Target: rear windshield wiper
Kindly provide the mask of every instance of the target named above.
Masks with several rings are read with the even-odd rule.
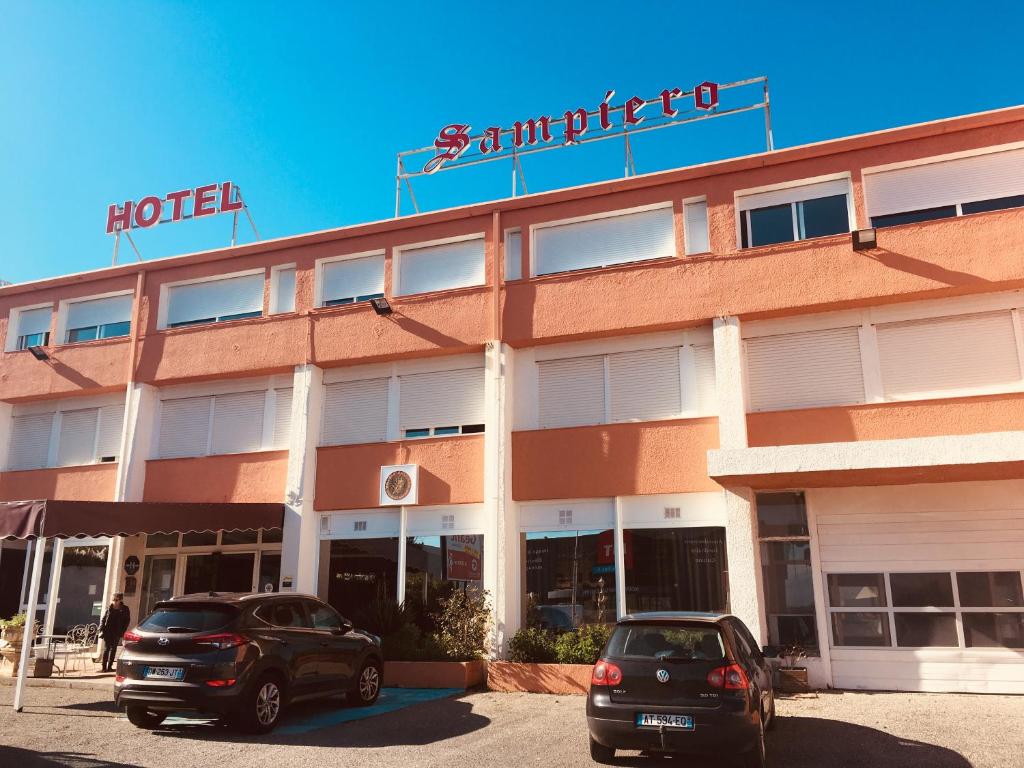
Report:
[[[165,630],[170,633],[192,633],[199,632],[201,629],[190,627],[174,626],[170,626]]]

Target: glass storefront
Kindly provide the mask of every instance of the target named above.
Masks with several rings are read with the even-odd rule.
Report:
[[[557,629],[570,629],[582,624],[613,623],[616,619],[614,531],[600,530],[560,531],[529,533],[523,535],[524,568],[523,607],[525,625]]]
[[[350,540],[332,540],[326,549],[329,560],[326,571],[321,570],[321,579],[325,579],[327,583],[321,583],[319,594],[343,616],[358,625],[371,630],[379,623],[371,613],[382,603],[397,600],[398,553],[399,541],[398,537]]]
[[[484,535],[411,536],[406,539],[405,594],[405,604],[412,614],[417,624],[425,631],[433,630],[432,614],[437,612],[440,600],[455,590],[482,589]]]
[[[664,529],[628,529],[623,531],[625,552],[626,609],[628,613],[643,611],[725,611],[728,607],[728,598],[725,529],[720,527]]]
[[[109,549],[107,545],[83,546],[71,546],[64,544],[58,601],[55,612],[53,634],[64,634],[77,625],[99,623],[102,613],[107,561]]]

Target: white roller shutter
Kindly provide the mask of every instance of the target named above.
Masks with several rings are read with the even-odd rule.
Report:
[[[834,180],[803,185],[744,195],[737,199],[737,210],[743,211],[778,205],[804,201],[843,194],[849,194],[849,179],[843,178]]]
[[[640,421],[679,417],[682,407],[681,401],[679,348],[666,348],[613,354],[609,356],[609,373],[611,404],[611,418],[613,422],[628,421]]]
[[[61,412],[58,449],[58,466],[71,466],[89,464],[94,462],[98,408],[91,408],[79,410]]]
[[[684,230],[685,250],[686,254],[693,254],[704,253],[710,251],[708,229],[707,206],[706,200],[684,204]]]
[[[280,269],[273,273],[275,277],[274,305],[271,309],[271,313],[280,313],[293,312],[295,308],[296,280],[296,271],[294,267]]]
[[[322,441],[323,445],[367,443],[385,441],[387,433],[388,396],[388,378],[333,383],[325,386],[324,419]]]
[[[286,449],[289,445],[291,426],[291,413],[293,394],[293,388],[275,389],[275,402],[273,438],[273,447],[277,449]]]
[[[211,318],[263,311],[264,275],[261,273],[169,287],[167,294],[167,325],[172,325]]]
[[[506,233],[505,250],[505,280],[512,280],[520,279],[522,277],[521,258],[522,235],[520,230],[512,230]]]
[[[400,272],[399,295],[406,295],[481,285],[485,282],[485,266],[484,237],[471,240],[418,248],[402,249],[400,255]]]
[[[99,409],[99,434],[97,439],[96,458],[101,461],[104,457],[119,457],[120,453],[125,407],[122,403],[117,405],[105,406]]]
[[[8,466],[8,470],[21,470],[42,468],[47,466],[52,425],[54,413],[13,416],[10,440]]]
[[[539,362],[539,420],[541,428],[560,427],[599,424],[605,422],[604,356],[594,356]]]
[[[400,430],[456,426],[484,423],[484,368],[474,368],[399,376],[400,410]]]
[[[40,334],[49,332],[51,323],[52,307],[44,307],[35,309],[22,311],[18,312],[18,320],[17,337]]]
[[[133,298],[130,294],[105,298],[76,302],[68,304],[66,328],[69,330],[130,321]]]
[[[322,300],[325,304],[330,301],[384,293],[384,254],[330,262],[323,265],[322,274]]]
[[[212,398],[207,396],[163,401],[161,407],[159,444],[159,454],[161,458],[172,458],[203,455],[207,453],[210,422],[210,404]]]
[[[858,327],[848,327],[746,339],[747,371],[751,410],[758,411],[860,403],[865,400]]]
[[[215,395],[213,429],[210,453],[219,454],[252,452],[261,450],[266,391],[259,391]]]
[[[865,194],[869,217],[1024,194],[1024,149],[1014,149],[949,160],[938,160],[929,163],[864,175]]]
[[[1012,317],[1009,310],[877,325],[877,332],[883,389],[887,398],[916,393],[989,386],[1021,381],[1021,369],[1017,351]]]
[[[541,227],[535,230],[534,238],[536,275],[541,275],[674,256],[675,248],[672,207],[665,207],[652,210],[616,215],[586,221]]]
[[[713,345],[696,345],[692,347],[696,374],[696,404],[699,413],[717,413],[717,399],[714,354]]]

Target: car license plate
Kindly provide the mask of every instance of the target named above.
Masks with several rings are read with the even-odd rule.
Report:
[[[694,724],[693,717],[688,715],[637,713],[635,723],[637,727],[645,728],[646,727],[658,728],[663,727],[690,731],[694,730]]]
[[[177,667],[154,667],[148,666],[144,668],[144,679],[182,680],[184,676],[184,669]]]

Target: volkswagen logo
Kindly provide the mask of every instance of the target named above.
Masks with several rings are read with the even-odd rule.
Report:
[[[669,681],[670,677],[668,670],[664,669],[658,669],[656,673],[656,677],[659,683],[666,683]]]
[[[165,646],[169,645],[169,638],[165,637],[160,637],[157,641],[160,646]],[[667,672],[666,674],[666,680],[667,678]],[[659,673],[660,676],[660,670]]]

